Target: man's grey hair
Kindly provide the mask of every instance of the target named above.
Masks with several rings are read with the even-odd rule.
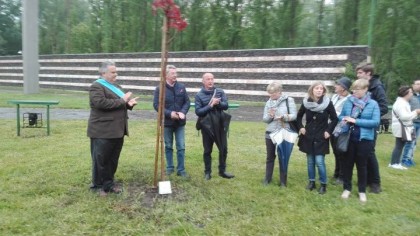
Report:
[[[173,65],[167,65],[166,68],[166,74],[168,74],[171,69],[178,69]]]
[[[102,62],[100,67],[99,68],[99,73],[102,74],[107,72],[108,70],[108,66],[115,66],[115,63],[112,61],[104,61],[106,62]]]

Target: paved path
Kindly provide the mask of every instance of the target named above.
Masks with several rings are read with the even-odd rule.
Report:
[[[257,107],[245,106],[238,109],[232,109],[229,111],[232,116],[232,120],[237,121],[262,121],[262,115],[263,107]],[[70,120],[87,120],[89,116],[89,110],[77,109],[60,109],[50,108],[50,115],[51,119]],[[151,110],[138,110],[134,109],[133,111],[129,111],[129,118],[131,119],[142,120],[140,119],[151,120],[156,119],[157,113]],[[16,119],[16,108],[0,108],[0,119]],[[34,112],[41,113],[46,117],[46,108],[31,108],[21,107],[21,114],[25,112]],[[193,107],[187,115],[187,120],[196,120],[196,116]]]

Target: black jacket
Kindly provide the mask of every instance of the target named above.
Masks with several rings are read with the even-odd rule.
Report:
[[[381,117],[386,114],[388,113],[388,103],[386,95],[384,86],[380,80],[378,75],[373,75],[371,79],[369,81],[369,85],[368,90],[371,94],[371,98],[377,102],[379,106],[380,110],[380,113]]]
[[[196,115],[200,117],[204,117],[207,113],[213,110],[227,110],[228,108],[228,101],[226,96],[223,90],[219,88],[216,89],[216,92],[215,97],[217,98],[221,98],[221,102],[217,105],[213,107],[209,105],[208,105],[214,93],[214,90],[206,90],[203,88],[196,94],[195,99],[195,111]]]
[[[331,136],[334,129],[338,121],[337,115],[334,107],[331,101],[330,102],[326,109],[321,113],[313,112],[307,108],[302,104],[298,112],[297,117],[298,129],[305,127],[306,131],[305,135],[300,135],[298,144],[299,150],[305,153],[313,155],[322,155],[329,154],[329,139],[324,139],[324,132],[327,131]],[[303,127],[302,120],[304,115],[306,115],[306,125]],[[319,103],[322,103],[322,99],[320,99]]]

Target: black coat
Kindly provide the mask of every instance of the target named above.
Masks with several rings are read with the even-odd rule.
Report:
[[[305,153],[315,155],[322,155],[329,154],[329,139],[324,139],[324,132],[327,131],[331,136],[334,129],[338,121],[337,115],[334,107],[331,101],[326,109],[321,113],[313,112],[308,109],[302,104],[298,112],[297,117],[297,121],[299,129],[305,127],[306,131],[305,135],[300,134],[298,144],[299,150]],[[306,115],[306,125],[303,127],[302,120],[304,115]],[[321,103],[322,99],[318,102]]]
[[[386,95],[384,86],[380,80],[379,76],[378,75],[374,75],[369,81],[369,86],[368,90],[371,94],[371,98],[377,102],[379,106],[381,115],[382,116],[388,113],[388,103]]]

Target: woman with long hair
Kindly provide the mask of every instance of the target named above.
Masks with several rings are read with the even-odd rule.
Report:
[[[329,153],[329,139],[338,121],[336,112],[334,106],[327,95],[327,87],[321,82],[315,82],[308,88],[308,96],[304,98],[302,105],[299,110],[297,116],[297,120],[299,131],[299,143],[298,141],[299,150],[307,154],[307,163],[309,183],[306,188],[311,191],[316,188],[315,181],[315,167],[318,167],[319,180],[321,185],[318,191],[321,195],[326,193],[327,177],[325,162],[325,155]],[[304,126],[302,122],[304,115],[306,115],[306,123]]]

